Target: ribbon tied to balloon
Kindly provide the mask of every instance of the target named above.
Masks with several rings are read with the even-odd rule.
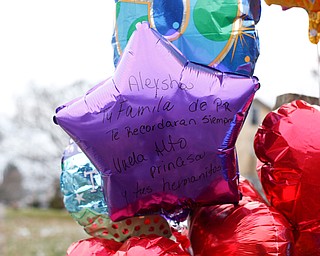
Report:
[[[302,8],[306,10],[309,16],[309,38],[310,42],[316,44],[319,42],[320,36],[320,1],[316,0],[265,0],[265,1],[268,5],[275,4],[280,5],[285,9],[293,7],[298,7]]]
[[[146,23],[139,24],[131,37],[112,77],[94,87],[81,98],[72,101],[58,108],[54,119],[74,140],[100,172],[103,180],[103,189],[107,203],[110,218],[114,221],[137,215],[160,213],[168,215],[179,213],[195,204],[200,205],[218,203],[235,203],[239,201],[238,182],[238,170],[235,147],[235,142],[244,122],[255,93],[259,87],[258,78],[220,72],[212,68],[190,62],[168,41]]]
[[[260,0],[217,0],[213,1],[209,0],[176,0],[172,1],[160,0],[143,0],[139,1],[131,0],[116,0],[116,18],[115,29],[113,38],[114,54],[114,62],[117,64],[138,22],[146,21],[150,23],[152,27],[168,40],[172,42],[189,60],[199,63],[217,68],[222,71],[234,72],[248,75],[252,75],[259,55],[259,42],[255,27],[259,20],[261,11]]]

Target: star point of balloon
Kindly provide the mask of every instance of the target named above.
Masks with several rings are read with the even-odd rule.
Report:
[[[209,67],[190,62],[168,41],[146,23],[137,24],[137,30],[133,33],[112,77],[94,87],[81,98],[72,101],[58,108],[54,121],[70,135],[100,172],[103,182],[103,192],[107,201],[110,217],[114,221],[137,215],[145,215],[155,213],[177,215],[195,205],[222,203],[235,203],[239,201],[238,182],[238,170],[235,147],[235,142],[244,122],[255,93],[259,87],[258,78],[221,72]]]
[[[294,7],[298,7],[302,8],[306,10],[309,16],[309,39],[311,43],[316,44],[319,42],[320,38],[320,1],[316,0],[265,0],[265,2],[269,5],[273,4],[280,5],[285,9],[291,8]]]

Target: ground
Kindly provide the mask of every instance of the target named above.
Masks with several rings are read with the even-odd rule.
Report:
[[[5,256],[21,255],[28,256],[61,256],[66,255],[67,248],[74,242],[89,237],[83,230],[82,227],[75,222],[66,211],[60,210],[19,209],[5,209],[1,206],[0,213],[0,255]]]

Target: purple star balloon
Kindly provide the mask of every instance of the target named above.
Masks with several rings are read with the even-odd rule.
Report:
[[[113,76],[93,88],[82,97],[58,108],[55,120],[74,140],[101,173],[104,191],[111,219],[115,222],[130,216],[157,213],[169,215],[197,205],[235,203],[239,201],[238,184],[238,172],[235,143],[259,84],[257,78],[224,73],[211,68],[190,62],[170,43],[146,24],[138,25],[124,52]]]

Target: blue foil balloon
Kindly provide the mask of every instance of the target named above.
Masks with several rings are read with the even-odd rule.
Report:
[[[64,203],[67,210],[71,213],[75,213],[80,211],[83,209],[90,209],[100,213],[108,214],[108,209],[104,199],[104,196],[102,190],[102,182],[100,174],[90,161],[77,145],[72,140],[69,145],[65,150],[62,159],[62,171],[60,181],[61,191],[64,197]]]
[[[130,236],[153,235],[168,237],[171,236],[170,226],[164,218],[158,215],[152,215],[129,218],[123,221],[118,222],[114,222],[110,219],[107,207],[104,200],[104,196],[102,192],[102,182],[100,174],[95,168],[87,157],[75,143],[71,141],[68,147],[65,149],[62,160],[61,186],[61,190],[64,196],[64,203],[66,208],[70,213],[72,218],[78,222],[84,229],[86,233],[92,236],[107,239],[112,239],[119,242],[127,240]]]
[[[259,39],[255,27],[260,18],[261,8],[260,0],[176,0],[172,1],[164,0],[116,0],[116,17],[115,28],[113,37],[114,57],[114,63],[117,64],[134,30],[137,23],[145,21],[149,22],[152,28],[158,32],[177,47],[188,60],[213,67],[225,72],[234,72],[247,75],[252,75],[259,55]]]

